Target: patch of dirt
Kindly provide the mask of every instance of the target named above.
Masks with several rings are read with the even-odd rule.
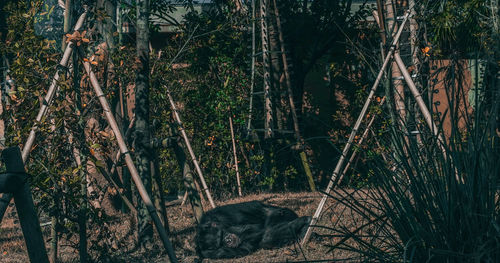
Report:
[[[333,233],[330,230],[322,228],[314,230],[320,235],[314,235],[306,246],[302,247],[297,243],[278,249],[268,250],[262,249],[248,256],[236,259],[216,260],[205,259],[201,262],[225,263],[233,262],[237,263],[250,262],[304,262],[308,261],[327,262],[342,258],[349,258],[346,252],[337,250],[329,251],[328,245],[332,245],[339,238],[329,237],[322,237],[321,234]],[[161,244],[158,239],[152,249],[145,253],[141,252],[134,243],[135,237],[135,224],[131,214],[122,214],[117,212],[106,225],[108,240],[114,240],[99,245],[113,252],[105,259],[101,258],[97,262],[120,262],[135,263],[144,262],[159,263],[168,262],[168,257],[163,251]],[[168,218],[174,250],[179,261],[189,263],[200,262],[195,252],[194,238],[195,232],[195,221],[190,207],[187,203],[182,206],[178,205],[167,207]],[[300,216],[312,216],[320,202],[321,193],[285,193],[257,194],[229,200],[218,200],[217,205],[222,205],[257,200],[270,204],[292,209]],[[22,234],[14,207],[10,207],[0,227],[0,262],[6,263],[23,262],[29,262]],[[346,221],[347,225],[352,224],[347,221],[357,221],[355,217],[349,216],[345,213],[345,209],[337,205],[329,197],[318,225],[333,226],[340,221]],[[78,262],[78,251],[69,246],[71,242],[78,243],[77,236],[70,241],[60,241],[58,256],[61,263]],[[46,242],[47,252],[49,249],[50,227],[43,227],[44,238]],[[91,229],[87,232],[91,241],[96,234],[96,229]],[[95,251],[88,251],[95,258],[99,254]],[[89,249],[93,244],[89,240]],[[206,203],[204,207],[209,207]],[[357,222],[352,222],[353,226]]]

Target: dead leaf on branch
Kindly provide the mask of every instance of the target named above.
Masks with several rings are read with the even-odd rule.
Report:
[[[86,32],[88,31],[82,31],[81,33],[78,31],[76,31],[72,34],[66,34],[67,39],[66,40],[67,43],[72,42],[79,46],[83,43],[88,43],[91,41],[87,38],[85,38]]]

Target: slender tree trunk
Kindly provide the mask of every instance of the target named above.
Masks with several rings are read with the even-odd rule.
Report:
[[[118,36],[118,45],[121,46],[123,45],[123,18],[121,4],[119,1],[116,5],[116,24]]]
[[[153,182],[154,189],[153,190],[155,194],[155,205],[157,209],[160,213],[162,217],[162,220],[166,231],[170,236],[170,232],[168,220],[165,204],[165,200],[164,196],[163,187],[160,170],[160,166],[159,162],[158,153],[156,149],[152,150],[153,158],[153,162],[151,162],[151,167]]]
[[[87,225],[86,227],[87,219],[87,201],[88,203],[87,196],[87,171],[86,167],[87,159],[86,155],[81,156],[82,160],[82,166],[80,170],[81,202],[79,220],[79,245],[80,263],[86,263],[88,259],[87,248]]]
[[[268,17],[267,22],[269,45],[269,49],[268,51],[270,60],[271,83],[271,87],[274,92],[275,96],[271,96],[272,101],[270,105],[274,105],[273,110],[275,111],[276,119],[276,125],[279,130],[283,130],[283,117],[282,103],[284,100],[283,96],[282,81],[281,74],[282,76],[282,67],[280,59],[280,48],[278,36],[278,31],[275,14],[274,12],[269,12],[269,9],[266,13]],[[272,1],[267,6],[272,9]]]
[[[262,51],[264,71],[264,95],[265,117],[265,125],[264,123],[265,131],[264,138],[268,139],[273,137],[273,109],[271,95],[271,77],[270,73],[271,69],[269,53],[269,40],[267,16],[268,14],[268,0],[261,0],[260,3],[261,33]]]
[[[57,217],[56,215],[51,217],[51,230],[50,237],[51,235],[50,248],[49,261],[52,263],[57,263],[58,245],[58,239],[57,226],[58,222]],[[56,205],[55,204],[57,202],[57,198],[55,198],[53,208],[52,206],[53,214],[57,208],[58,209]]]
[[[134,141],[136,153],[136,160],[138,171],[149,195],[151,196],[151,174],[150,165],[152,158],[150,149],[149,106],[149,13],[149,0],[137,0],[137,7],[136,36],[137,62],[137,69],[135,93],[136,102],[135,105],[135,114],[136,118],[135,127]],[[151,219],[148,213],[146,206],[143,202],[139,202],[138,217],[139,244],[144,247],[152,242],[153,234],[151,223]]]
[[[114,34],[117,29],[115,23],[117,15],[117,5],[116,0],[97,0],[97,6],[98,8],[105,11],[106,16],[99,20],[98,25],[99,30],[103,36],[109,50],[113,50],[116,46],[114,38]]]
[[[121,118],[121,123],[123,131],[126,135],[131,132],[127,129],[133,129],[129,127],[129,122],[133,117],[133,113],[128,109],[129,105],[129,99],[126,100],[122,84],[120,81],[119,98],[119,109]],[[128,169],[124,163],[120,168],[122,185],[124,190],[124,196],[133,203],[132,195],[131,182],[131,177]],[[127,213],[128,209],[127,205],[122,201],[122,207],[121,209],[123,213]],[[125,140],[129,143],[127,137],[130,136],[125,136]],[[133,96],[129,92],[128,96]],[[133,92],[133,89],[128,90]]]
[[[256,56],[255,58],[256,50],[256,31],[255,33],[256,24],[255,19],[256,21],[256,10],[255,1],[257,0],[251,0],[252,14],[252,41],[251,66],[250,95],[249,108],[247,126],[247,136],[249,136],[250,135],[252,118],[254,90],[255,86],[255,64]]]

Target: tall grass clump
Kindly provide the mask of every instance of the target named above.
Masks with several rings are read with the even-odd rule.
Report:
[[[363,261],[404,262],[500,262],[500,208],[499,187],[500,165],[499,111],[500,95],[498,79],[485,77],[482,84],[477,82],[470,88],[465,85],[463,63],[453,62],[442,68],[445,78],[442,84],[450,105],[446,111],[439,115],[434,112],[439,131],[443,134],[444,142],[440,142],[416,112],[412,120],[405,120],[406,125],[391,128],[386,139],[387,150],[384,161],[375,160],[371,168],[373,181],[370,187],[356,190],[337,189],[331,193],[337,205],[345,206],[341,214],[333,215],[337,218],[326,226],[330,231],[332,251],[345,251]],[[444,144],[445,153],[440,149],[439,143]]]

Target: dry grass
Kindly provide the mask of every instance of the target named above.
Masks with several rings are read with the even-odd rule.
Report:
[[[350,257],[349,253],[337,250],[329,251],[328,245],[338,242],[339,238],[315,236],[306,246],[301,248],[297,243],[279,249],[269,250],[263,249],[243,258],[222,260],[206,260],[202,262],[212,262],[216,263],[233,262],[237,263],[250,262],[285,262],[325,260],[344,259]],[[134,244],[134,224],[127,215],[122,215],[117,213],[107,226],[114,240],[108,247],[112,252],[106,260],[100,260],[107,262],[168,262],[166,255],[162,252],[159,242],[157,248],[146,254],[138,252]],[[188,205],[182,206],[177,205],[167,208],[172,239],[177,256],[180,262],[198,262],[193,241],[195,232],[195,223],[191,209]],[[227,200],[218,200],[217,205],[229,204],[254,200],[262,201],[270,204],[289,208],[297,212],[298,216],[313,215],[321,197],[320,193],[277,193],[275,194],[267,194],[249,195],[242,198]],[[0,262],[10,263],[19,262],[28,262],[27,254],[20,227],[18,223],[15,209],[9,208],[10,212],[3,221],[0,230]],[[330,199],[318,225],[331,226],[341,224],[348,227],[359,224],[355,214],[351,213],[343,206]],[[60,241],[59,259],[61,263],[78,262],[78,252],[69,246],[68,241]],[[319,229],[315,232],[322,234],[331,234],[331,230]],[[44,230],[44,236],[48,247],[48,230],[47,226]],[[96,251],[89,251],[95,258]]]

